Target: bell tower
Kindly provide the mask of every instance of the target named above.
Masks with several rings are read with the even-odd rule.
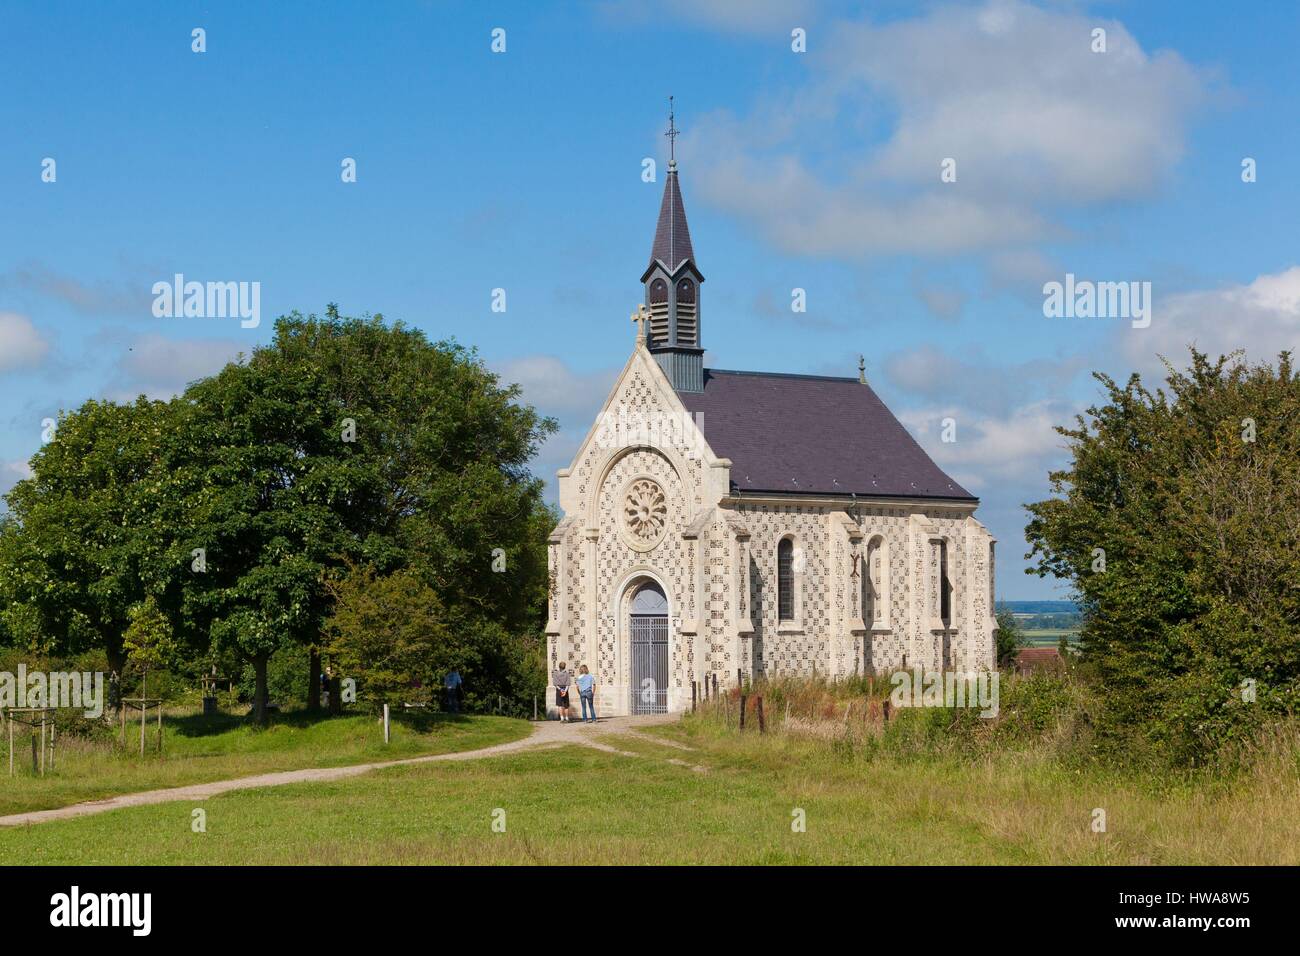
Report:
[[[649,327],[646,332],[648,347],[676,390],[686,392],[703,392],[703,352],[700,322],[700,286],[704,280],[696,265],[680,189],[675,154],[675,139],[679,132],[675,126],[670,97],[670,125],[666,134],[670,140],[670,160],[649,264],[642,277],[649,314]]]

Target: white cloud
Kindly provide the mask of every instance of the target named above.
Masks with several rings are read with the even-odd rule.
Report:
[[[1069,422],[1073,410],[1069,403],[1053,400],[1041,400],[1013,409],[1005,415],[982,415],[959,407],[943,406],[904,412],[898,416],[936,462],[972,492],[1008,481],[1044,486],[1047,473],[1064,455],[1064,439],[1054,431],[1055,426]],[[945,417],[955,420],[955,442],[942,441]]]
[[[0,496],[6,494],[18,481],[31,477],[33,473],[28,462],[24,460],[0,462]],[[0,510],[5,506],[0,501]]]
[[[786,35],[796,26],[808,27],[806,21],[812,12],[812,0],[663,0],[655,4],[648,4],[641,0],[607,0],[598,7],[607,17],[639,24],[656,19],[664,19],[675,23],[688,23],[729,32],[758,33],[781,29]]]
[[[1045,10],[1020,2],[992,2],[981,8],[942,7],[921,18],[881,26],[855,25],[842,30],[832,51],[842,82],[861,81],[895,101],[900,115],[892,136],[870,167],[890,179],[922,183],[935,182],[941,157],[957,159],[958,183],[971,182],[982,192],[1037,193],[1052,200],[1074,202],[1124,198],[1147,193],[1182,155],[1185,121],[1203,93],[1203,82],[1194,69],[1172,51],[1148,55],[1121,23],[1060,10]],[[1092,29],[1106,29],[1107,51],[1091,52]]]
[[[715,158],[697,174],[701,190],[714,205],[755,223],[773,245],[787,253],[821,256],[858,256],[881,253],[943,254],[1031,241],[1051,236],[1055,231],[1034,211],[1007,201],[979,201],[957,194],[924,193],[903,198],[885,198],[870,182],[826,183],[794,156],[763,158],[748,153],[744,144],[734,140],[725,146],[712,131],[704,151]]]
[[[966,301],[966,295],[962,290],[941,280],[915,273],[912,278],[912,288],[914,293],[930,313],[940,320],[952,322],[959,318]]]
[[[1279,352],[1286,349],[1300,355],[1300,264],[1278,273],[1261,275],[1248,284],[1155,297],[1150,328],[1136,329],[1124,326],[1117,330],[1121,355],[1133,368],[1148,374],[1164,371],[1157,356],[1167,357],[1177,368],[1185,366],[1190,344],[1213,357],[1244,348],[1248,359],[1255,362],[1274,362]]]
[[[932,401],[942,400],[967,412],[1001,415],[1031,400],[1039,400],[1045,396],[1061,397],[1080,373],[1090,370],[1094,356],[1078,355],[1004,363],[991,358],[981,349],[963,349],[960,357],[931,344],[890,354],[883,363],[884,376],[889,384],[908,393]]]
[[[884,363],[884,377],[890,385],[925,402],[923,406],[900,412],[899,417],[940,465],[970,490],[1022,483],[1041,494],[1047,471],[1065,460],[1064,440],[1053,427],[1071,423],[1087,402],[1070,391],[1079,373],[1103,368],[1122,381],[1131,371],[1141,372],[1150,386],[1164,382],[1162,355],[1179,368],[1187,366],[1189,344],[1214,357],[1241,349],[1252,362],[1274,363],[1279,352],[1287,349],[1300,356],[1300,266],[1260,276],[1250,283],[1157,297],[1151,327],[1134,330],[1127,322],[1117,323],[1112,337],[1090,354],[999,364],[977,350],[958,356],[929,345],[892,354]],[[942,442],[943,418],[956,421],[957,442]]]
[[[30,262],[13,269],[0,277],[0,289],[11,289],[64,303],[79,312],[97,317],[105,313],[148,315],[151,299],[149,291],[152,283],[146,283],[141,276],[136,283],[102,280],[87,281],[52,270],[38,262]]]
[[[613,385],[618,372],[613,369],[602,369],[591,372],[576,372],[560,359],[549,355],[532,355],[509,360],[492,366],[504,384],[517,384],[521,386],[523,400],[545,414],[565,418],[571,415],[582,419],[589,424],[594,418]]]
[[[569,466],[614,384],[619,370],[603,369],[587,372],[576,371],[559,358],[551,355],[529,355],[497,363],[491,366],[505,384],[518,383],[521,387],[523,401],[533,406],[542,414],[555,417],[560,427],[544,444],[531,465],[532,472],[546,481],[548,499],[554,502],[559,494],[554,472]]]
[[[1147,54],[1119,22],[1015,2],[993,2],[982,7],[942,6],[917,17],[879,25],[849,21],[825,32],[825,52],[809,60],[811,83],[785,97],[766,95],[746,120],[722,113],[698,119],[681,144],[706,199],[755,224],[770,241],[787,252],[853,257],[892,252],[939,255],[970,251],[990,254],[1067,234],[1061,212],[1081,204],[1129,199],[1152,193],[1181,156],[1190,114],[1205,97],[1207,80],[1172,51]],[[1108,53],[1090,52],[1091,30],[1100,25],[1108,31]],[[957,182],[940,183],[940,162],[956,159]]]
[[[106,390],[107,397],[120,401],[130,401],[141,394],[158,399],[166,399],[182,392],[189,383],[217,372],[240,353],[248,351],[248,343],[229,339],[173,339],[157,334],[147,334],[135,340],[127,354],[118,360],[115,375]]]
[[[11,312],[0,312],[0,372],[18,368],[39,365],[49,353],[49,343],[26,316]]]

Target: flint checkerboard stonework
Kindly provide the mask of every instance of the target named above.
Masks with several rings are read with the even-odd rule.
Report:
[[[701,284],[675,164],[670,167],[649,266],[642,277],[650,308],[637,308],[635,348],[571,465],[558,473],[562,518],[549,538],[548,666],[586,664],[596,677],[599,713],[619,716],[647,706],[681,710],[690,706],[692,682],[734,686],[738,679],[813,674],[832,679],[885,674],[904,667],[969,671],[994,667],[993,537],[973,515],[979,502],[931,460],[860,375],[854,378],[729,371],[703,368]],[[668,610],[656,601],[653,628],[640,615],[635,641],[630,619],[633,599],[642,589],[661,590]],[[781,547],[789,540],[793,613],[782,620],[778,598]],[[666,674],[666,689],[645,674]]]

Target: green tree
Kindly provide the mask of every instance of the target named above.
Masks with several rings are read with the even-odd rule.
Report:
[[[150,670],[157,670],[168,666],[174,659],[177,649],[170,620],[159,607],[155,598],[151,595],[135,605],[128,612],[129,623],[123,638],[123,646],[129,662],[141,672],[141,696],[147,696],[147,677]]]
[[[1019,650],[1027,643],[1023,631],[1013,613],[1006,608],[996,611],[997,633],[996,650],[998,667],[1007,667],[1013,664]]]
[[[542,484],[526,466],[554,424],[518,402],[518,388],[502,386],[471,351],[452,343],[430,343],[422,332],[375,318],[304,317],[296,314],[278,319],[273,343],[186,390],[178,439],[171,444],[169,471],[185,488],[178,520],[189,546],[206,549],[207,572],[185,577],[184,617],[208,629],[217,648],[231,648],[252,665],[257,676],[254,711],[261,719],[266,705],[265,662],[287,640],[316,650],[332,604],[325,581],[350,562],[369,566],[379,575],[409,567],[436,593],[450,620],[466,633],[485,633],[498,626],[511,635],[539,625],[545,598],[545,532],[554,517],[541,501]],[[509,680],[501,663],[489,678],[501,686]],[[318,662],[313,664],[307,698],[314,701]]]
[[[335,607],[325,629],[325,651],[336,676],[356,678],[359,688],[359,698],[377,709],[384,704],[428,699],[440,678],[450,667],[463,667],[464,649],[455,643],[439,596],[415,574],[405,569],[378,576],[371,567],[351,567],[347,574],[330,584]]]
[[[1088,409],[1073,428],[1059,428],[1073,453],[1069,467],[1050,475],[1055,497],[1027,506],[1032,518],[1026,530],[1036,573],[1069,580],[1080,597],[1084,615],[1080,646],[1084,666],[1098,681],[1107,703],[1099,731],[1127,746],[1139,737],[1177,763],[1196,762],[1224,739],[1248,733],[1268,719],[1295,711],[1300,681],[1300,394],[1300,382],[1285,352],[1275,368],[1225,356],[1213,361],[1195,350],[1187,371],[1168,370],[1168,388],[1149,391],[1135,374],[1123,387],[1099,374],[1108,402]]]
[[[308,372],[280,377],[271,369],[249,363],[231,363],[216,375],[189,386],[168,452],[170,472],[177,486],[176,532],[187,554],[199,553],[182,578],[183,616],[197,630],[207,632],[218,654],[230,652],[252,665],[257,679],[252,712],[257,723],[265,723],[268,712],[266,662],[281,643],[314,641],[328,606],[323,584],[324,570],[349,549],[348,530],[338,519],[346,510],[349,491],[345,458],[330,440],[334,422],[319,376]]]
[[[171,561],[167,553],[168,532],[159,518],[162,493],[159,483],[162,440],[175,412],[169,404],[141,398],[131,405],[90,400],[75,411],[61,416],[53,437],[31,459],[32,476],[18,482],[5,497],[11,512],[0,532],[0,593],[6,598],[0,614],[11,641],[33,650],[69,655],[102,648],[111,670],[120,673],[127,660],[122,638],[129,626],[128,610],[151,593],[166,594]]]
[[[383,573],[410,567],[435,591],[450,617],[464,631],[486,635],[498,628],[512,637],[540,628],[546,611],[546,537],[557,518],[542,501],[543,483],[530,473],[527,465],[556,424],[520,402],[519,387],[504,384],[483,366],[476,353],[453,342],[431,343],[421,331],[381,317],[340,318],[335,309],[323,319],[296,313],[278,320],[273,344],[254,353],[250,365],[287,379],[317,375],[337,430],[328,436],[329,454],[340,456],[337,483],[348,489],[341,521],[348,530],[349,556]],[[500,656],[478,685],[486,694],[512,691],[511,669]],[[316,688],[320,666],[314,655],[307,686]]]
[[[541,501],[542,485],[527,465],[555,424],[519,402],[519,388],[502,384],[471,351],[450,342],[432,343],[419,331],[375,317],[342,319],[333,309],[325,320],[293,314],[277,321],[274,342],[191,386],[175,402],[89,403],[62,419],[54,439],[32,459],[33,475],[8,495],[12,515],[0,527],[0,630],[8,641],[67,654],[103,647],[113,670],[122,671],[130,609],[151,598],[188,663],[236,657],[255,671],[254,715],[263,722],[268,709],[267,662],[277,648],[300,646],[316,652],[332,602],[325,581],[353,562],[382,575],[407,568],[436,594],[451,625],[481,651],[479,687],[499,693],[521,685],[523,651],[541,627],[546,597],[545,537],[556,517]],[[308,700],[314,702],[319,659],[313,652]]]

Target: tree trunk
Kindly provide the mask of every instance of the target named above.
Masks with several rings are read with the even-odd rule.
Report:
[[[126,661],[126,654],[120,645],[106,644],[105,649],[107,662],[110,673],[109,686],[109,698],[108,705],[116,717],[115,724],[120,720],[121,701],[124,690],[122,683]]]
[[[309,670],[307,694],[307,709],[309,713],[318,713],[320,709],[321,685],[321,657],[318,649],[311,648],[309,658]]]
[[[262,654],[254,657],[252,661],[255,672],[255,689],[253,703],[253,712],[254,722],[260,726],[265,726],[268,722],[268,694],[267,673],[268,655]]]

